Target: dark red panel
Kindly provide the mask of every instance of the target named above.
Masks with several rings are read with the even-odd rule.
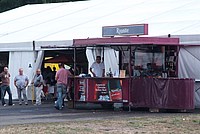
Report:
[[[137,79],[132,79],[132,83],[130,91],[131,95],[131,101],[135,107],[144,107],[155,108],[174,109],[194,109],[194,80],[192,79],[184,79],[172,78],[167,79],[159,78],[160,79],[152,78],[139,78]]]

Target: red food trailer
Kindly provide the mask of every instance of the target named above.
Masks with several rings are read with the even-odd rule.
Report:
[[[104,77],[100,78],[92,77],[74,77],[75,88],[74,95],[75,95],[74,102],[91,102],[105,104],[122,103],[134,107],[143,107],[161,109],[174,109],[189,110],[194,109],[194,79],[182,79],[178,78],[178,59],[179,49],[181,45],[178,38],[174,38],[146,37],[113,37],[109,38],[98,38],[78,39],[74,39],[74,45],[75,49],[79,48],[92,47],[109,47],[119,52],[119,70],[126,70],[127,73],[125,77]],[[123,59],[125,54],[128,57],[129,61],[128,63],[124,63]],[[151,65],[150,69],[148,71],[148,65]],[[75,53],[75,59],[78,58]],[[123,67],[126,65],[126,68]]]

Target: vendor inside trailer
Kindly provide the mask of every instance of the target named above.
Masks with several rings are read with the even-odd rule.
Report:
[[[140,45],[138,46],[134,46],[131,50],[131,52],[127,51],[121,51],[120,59],[121,63],[120,69],[125,70],[126,70],[126,76],[128,76],[129,72],[130,70],[131,71],[130,74],[132,77],[161,77],[165,78],[170,77],[177,77],[176,69],[177,63],[177,46],[173,46],[155,45]],[[129,71],[129,63],[129,61],[131,67]],[[129,59],[130,56],[130,61],[126,59]]]

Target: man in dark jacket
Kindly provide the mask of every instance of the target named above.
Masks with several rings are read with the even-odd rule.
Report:
[[[12,102],[12,94],[10,88],[10,73],[8,71],[8,67],[4,67],[4,70],[0,75],[2,82],[1,87],[0,85],[1,89],[1,97],[2,105],[5,106],[6,106],[5,100],[4,99],[6,92],[8,93],[9,97],[9,101],[8,105],[12,105],[10,106],[14,105]]]

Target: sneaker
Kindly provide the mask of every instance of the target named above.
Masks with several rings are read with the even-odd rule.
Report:
[[[10,106],[14,106],[16,104],[10,104],[12,105],[8,105]]]
[[[63,109],[56,106],[54,107],[58,110],[62,110]]]
[[[6,104],[3,104],[4,107],[6,107]]]
[[[33,105],[37,106],[41,105],[41,103],[36,103]]]
[[[28,105],[28,103],[25,103],[25,105]]]
[[[59,107],[55,106],[54,106],[58,111],[59,109]]]
[[[22,103],[19,103],[19,105],[22,105]]]

